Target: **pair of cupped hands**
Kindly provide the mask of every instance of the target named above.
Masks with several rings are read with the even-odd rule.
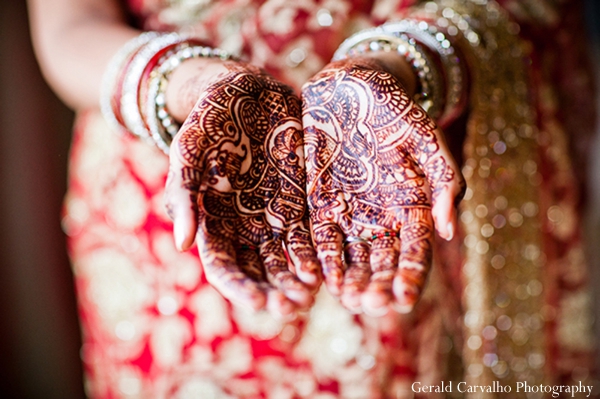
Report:
[[[327,288],[351,312],[379,316],[392,309],[404,313],[411,311],[422,292],[431,263],[434,229],[444,239],[451,240],[456,229],[456,202],[460,199],[464,186],[463,179],[440,131],[427,113],[414,102],[402,83],[380,63],[371,58],[356,58],[330,63],[302,87],[302,101],[292,89],[260,69],[245,63],[229,61],[219,63],[171,145],[169,174],[165,194],[167,209],[174,222],[175,243],[179,250],[186,250],[196,242],[206,278],[224,297],[239,305],[256,310],[265,309],[277,317],[290,317],[312,305],[317,289],[324,279]]]

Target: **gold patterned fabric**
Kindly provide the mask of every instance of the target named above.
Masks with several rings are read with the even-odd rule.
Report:
[[[528,78],[525,61],[529,55],[518,35],[518,27],[509,21],[506,12],[493,3],[476,7],[472,3],[442,2],[440,14],[462,23],[455,15],[467,15],[478,20],[482,24],[472,31],[462,30],[464,45],[473,47],[473,51],[465,50],[465,54],[471,54],[473,81],[470,99],[471,108],[464,147],[464,173],[468,188],[461,210],[465,258],[463,266],[464,286],[463,292],[465,345],[463,355],[466,368],[465,379],[469,385],[491,385],[496,380],[513,387],[521,380],[536,385],[545,382],[543,370],[546,355],[545,348],[544,321],[541,313],[543,305],[542,240],[540,230],[538,188],[541,182],[537,175],[539,158],[533,106],[529,101]],[[443,6],[450,6],[453,12],[448,11]]]

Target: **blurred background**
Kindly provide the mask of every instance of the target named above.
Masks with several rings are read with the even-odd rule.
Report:
[[[60,223],[61,202],[65,191],[66,166],[73,114],[53,95],[41,76],[33,54],[29,37],[26,4],[25,0],[1,0],[0,5],[0,398],[65,399],[83,398],[82,372],[79,357],[80,341],[72,279]],[[600,288],[600,141],[597,137],[593,154],[590,175],[589,208],[585,216],[589,253],[592,264],[594,286]],[[591,52],[600,61],[600,1],[586,0]],[[596,320],[600,320],[600,306],[596,306]],[[600,293],[596,292],[596,303],[600,304]]]
[[[72,279],[60,223],[61,202],[65,191],[66,164],[73,114],[55,97],[42,78],[34,58],[29,37],[26,4],[26,0],[1,0],[0,8],[0,398],[60,399],[83,398],[82,373],[79,358],[80,341]]]

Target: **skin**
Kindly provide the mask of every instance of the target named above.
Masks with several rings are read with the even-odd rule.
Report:
[[[126,18],[119,2],[115,0],[28,0],[28,6],[33,44],[43,74],[48,82],[61,99],[74,110],[97,108],[103,74],[114,54],[128,41],[142,33],[127,25]],[[199,58],[186,61],[173,72],[167,91],[167,105],[170,112],[179,122],[183,122],[191,111],[198,98],[198,93],[216,76],[222,71],[219,67],[220,61],[204,58]],[[182,93],[186,93],[184,98],[180,98]]]
[[[64,102],[76,110],[97,108],[103,74],[113,56],[127,41],[142,33],[127,26],[125,16],[117,1],[105,0],[28,0],[33,42],[42,71],[49,83]],[[275,216],[266,219],[268,233],[272,236],[269,244],[256,245],[261,250],[259,260],[246,250],[228,264],[223,263],[231,253],[230,249],[217,245],[215,241],[201,241],[201,256],[205,261],[205,272],[208,280],[230,300],[254,309],[267,309],[276,316],[292,316],[297,309],[312,304],[312,291],[320,282],[320,269],[308,238],[303,214],[284,226],[271,224],[279,221]],[[200,111],[192,112],[202,93],[228,75],[229,69],[221,60],[198,58],[185,61],[172,73],[166,94],[167,109],[180,122],[197,118]],[[203,214],[197,210],[196,189],[187,180],[184,185],[178,185],[190,169],[190,165],[183,165],[181,157],[173,156],[170,175],[180,175],[170,179],[166,191],[168,211],[174,220],[175,244],[180,251],[189,249],[195,241],[197,232],[203,238],[213,237],[205,230],[195,230],[211,223],[199,219]],[[276,244],[284,241],[292,261],[291,269],[299,275],[298,279],[282,266],[283,251]],[[296,179],[295,184],[302,184],[303,173],[289,177],[289,172],[276,168],[275,173],[282,182]],[[301,126],[299,99],[290,93],[297,103],[296,110],[286,117],[295,121],[295,128],[298,132]],[[300,142],[295,149],[300,155],[303,151]],[[278,89],[290,91],[281,84]],[[272,137],[275,127],[268,129]],[[250,73],[262,73],[255,69]]]
[[[350,223],[324,217],[328,204],[319,214],[314,206],[334,189],[314,178],[317,158],[327,155],[314,148],[314,138],[305,109],[304,130],[307,139],[302,139],[300,101],[290,89],[252,66],[212,59],[198,58],[185,61],[171,75],[166,93],[167,109],[183,126],[171,147],[169,176],[165,195],[168,211],[173,219],[175,244],[183,252],[197,242],[208,280],[230,300],[254,309],[267,309],[276,316],[289,316],[312,303],[312,294],[321,281],[320,267],[308,236],[305,188],[306,171],[309,177],[309,202],[317,250],[329,288],[352,311],[368,310],[372,315],[393,302],[406,311],[416,299],[430,263],[430,250],[422,249],[413,256],[415,283],[401,286],[398,270],[410,270],[403,266],[405,240],[384,238],[369,245],[359,241],[343,247],[342,241],[347,235],[367,236],[377,229],[407,230],[408,219],[427,230],[416,241],[430,243],[433,229],[430,213],[441,236],[450,239],[455,228],[454,200],[460,191],[460,175],[448,154],[444,158],[456,173],[444,188],[428,175],[428,169],[410,159],[416,154],[405,151],[406,157],[400,157],[406,179],[410,170],[420,176],[409,183],[427,192],[427,185],[434,187],[433,209],[429,214],[426,200],[411,209],[392,202],[388,204],[398,219],[389,223],[381,214],[369,224],[358,220],[352,212],[344,214]],[[113,55],[129,40],[142,33],[129,27],[118,2],[113,0],[29,0],[32,36],[42,72],[60,97],[75,110],[97,107],[103,73]],[[371,53],[372,64],[394,76],[397,84],[385,88],[410,94],[415,91],[416,79],[407,63],[395,54]],[[269,122],[260,124],[244,123],[233,103],[260,110],[259,117]],[[332,69],[328,67],[305,86],[303,101],[324,101],[311,88]],[[211,116],[218,109],[225,110],[225,119],[233,128],[235,139],[227,138],[222,134],[226,129]],[[435,129],[433,135],[442,153],[447,153],[441,133]],[[362,97],[369,99],[383,87],[363,89]],[[372,186],[380,193],[388,187],[370,176]],[[247,82],[230,91],[223,83]],[[358,202],[368,203],[358,198],[345,201],[355,209]],[[308,143],[306,168],[303,163],[304,141]],[[393,172],[398,185],[402,186],[402,173]],[[256,84],[250,95],[240,87]],[[291,260],[289,266],[282,249],[284,244]],[[349,171],[339,166],[337,178]],[[348,260],[347,265],[340,262],[342,251]],[[357,132],[343,131],[344,137],[354,136]],[[325,135],[340,140],[341,136],[332,136],[333,130]],[[330,81],[332,91],[340,82]]]
[[[181,247],[189,246],[195,237],[208,280],[225,296],[239,304],[254,309],[266,308],[275,315],[288,316],[296,309],[310,306],[313,297],[309,287],[315,288],[321,282],[320,267],[310,239],[305,191],[306,186],[300,101],[293,91],[256,67],[238,62],[223,63],[225,71],[206,88],[174,140],[170,155],[170,170],[166,193],[167,204],[175,222],[176,240],[181,240]],[[284,253],[284,245],[290,258],[291,269]]]
[[[307,170],[307,192],[314,239],[329,291],[341,297],[342,302],[349,310],[376,315],[385,314],[391,306],[402,314],[412,310],[423,288],[431,263],[433,242],[434,222],[441,237],[451,240],[456,227],[455,201],[462,196],[464,181],[445,143],[443,135],[434,122],[413,100],[396,76],[386,70],[386,64],[374,58],[356,58],[329,64],[303,87],[303,116]]]

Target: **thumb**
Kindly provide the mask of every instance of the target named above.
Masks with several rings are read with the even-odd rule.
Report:
[[[457,214],[455,205],[457,196],[449,185],[445,185],[440,191],[434,199],[432,210],[432,215],[436,231],[438,232],[439,236],[448,241],[452,240],[457,228]]]
[[[460,170],[445,141],[443,132],[439,129],[435,129],[434,135],[438,138],[439,148],[437,156],[433,158],[424,171],[432,187],[432,215],[436,230],[440,236],[448,241],[452,240],[456,232],[458,223],[457,216],[457,206],[464,195],[466,187],[464,178]]]
[[[449,241],[453,238],[457,228],[457,218],[456,205],[464,194],[465,182],[457,164],[448,147],[444,137],[444,133],[440,130],[424,111],[416,106],[410,113],[409,119],[413,119],[412,132],[408,145],[410,151],[427,178],[431,190],[432,210],[432,216],[434,220],[436,230],[441,237]]]
[[[173,231],[176,248],[180,251],[188,250],[193,244],[195,240],[198,224],[197,220],[198,212],[197,197],[202,173],[197,167],[189,166],[182,162],[182,158],[178,150],[178,143],[175,139],[171,145],[170,154],[170,164],[168,177],[166,182],[164,199],[167,212],[170,217],[173,221]]]

